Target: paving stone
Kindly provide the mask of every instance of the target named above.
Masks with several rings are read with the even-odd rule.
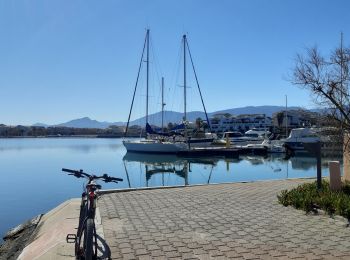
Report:
[[[332,219],[325,215],[307,215],[302,211],[289,207],[284,207],[277,202],[277,194],[284,189],[289,189],[309,180],[288,180],[225,184],[166,189],[141,190],[104,194],[100,196],[99,203],[105,239],[110,248],[112,259],[248,259],[345,259],[350,259],[350,230],[341,218]]]
[[[120,252],[123,254],[127,254],[135,252],[134,251],[132,248],[128,247],[126,248],[121,248]]]
[[[133,254],[123,254],[122,257],[122,259],[128,260],[132,260],[137,259],[135,255]]]

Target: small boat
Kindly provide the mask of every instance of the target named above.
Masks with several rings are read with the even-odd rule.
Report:
[[[262,145],[266,147],[267,147],[267,152],[270,153],[285,153],[286,151],[286,149],[282,142],[278,140],[272,140],[266,139],[260,144]]]
[[[223,137],[222,135],[222,140],[226,141],[228,137],[230,143],[239,145],[256,144],[262,143],[271,133],[268,131],[264,131],[252,129],[253,130],[248,130],[244,135],[240,132],[236,131],[224,132]]]
[[[310,143],[321,142],[321,138],[317,135],[315,131],[310,128],[295,128],[297,129],[292,129],[288,138],[281,140],[286,148],[286,149],[291,151],[295,153],[302,152],[307,152],[304,147],[304,143]]]

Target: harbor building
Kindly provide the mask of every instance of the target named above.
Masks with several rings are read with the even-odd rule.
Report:
[[[211,128],[213,132],[220,133],[230,131],[236,131],[245,132],[252,129],[267,130],[272,127],[272,121],[271,117],[267,116],[264,114],[244,114],[236,116],[228,113],[218,113],[208,120],[210,120]]]
[[[320,116],[318,113],[308,111],[299,109],[300,110],[287,110],[287,112],[284,110],[277,112],[272,115],[272,123],[273,127],[284,128],[287,126],[289,130],[290,129],[302,127],[309,127],[318,125],[322,122],[319,122]]]

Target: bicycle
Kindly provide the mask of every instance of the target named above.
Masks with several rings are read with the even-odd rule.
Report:
[[[83,170],[74,170],[63,168],[62,167],[62,171],[68,172],[68,175],[72,175],[77,178],[84,178],[89,179],[82,194],[80,209],[79,220],[78,226],[76,234],[67,234],[66,239],[67,243],[75,243],[75,253],[76,259],[83,260],[88,260],[97,259],[97,237],[95,223],[94,221],[95,217],[96,203],[98,195],[96,191],[102,188],[100,184],[96,184],[95,180],[101,180],[107,183],[110,182],[118,183],[124,179],[112,177],[105,174],[101,176],[92,175],[84,172]]]

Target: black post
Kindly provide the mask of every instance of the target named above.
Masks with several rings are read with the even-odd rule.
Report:
[[[322,184],[322,179],[321,164],[321,154],[320,151],[317,155],[317,186],[318,190],[321,190]]]
[[[321,161],[321,142],[315,142],[313,143],[303,143],[305,149],[309,152],[316,157],[317,161],[317,186],[318,190],[321,190],[322,184],[322,180]]]

